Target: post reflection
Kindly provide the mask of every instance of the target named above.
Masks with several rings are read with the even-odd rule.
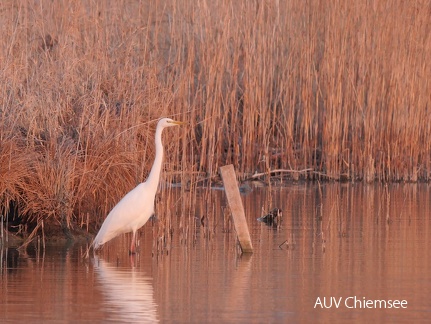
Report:
[[[246,309],[249,298],[249,288],[251,284],[252,278],[252,253],[246,253],[239,256],[236,264],[235,271],[232,272],[232,277],[230,281],[227,297],[224,301],[226,303],[225,308],[225,312],[223,315],[223,319],[226,321],[230,321],[232,315],[239,309]],[[247,318],[247,315],[244,316]]]

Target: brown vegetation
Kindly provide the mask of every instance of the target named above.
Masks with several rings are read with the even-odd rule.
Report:
[[[120,197],[146,176],[152,163],[154,121],[163,116],[174,116],[189,123],[189,127],[165,133],[166,167],[168,178],[196,183],[199,174],[211,178],[218,175],[219,166],[232,162],[242,178],[272,170],[306,170],[299,173],[283,173],[296,178],[377,181],[429,181],[431,166],[430,144],[431,4],[426,1],[306,1],[141,1],[107,1],[3,1],[0,7],[0,28],[2,36],[0,51],[0,80],[2,85],[0,101],[0,202],[3,214],[9,210],[10,205],[19,206],[20,212],[33,227],[45,219],[69,229],[71,222],[86,228],[96,226]]]

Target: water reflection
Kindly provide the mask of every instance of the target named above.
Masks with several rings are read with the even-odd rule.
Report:
[[[96,256],[93,260],[94,268],[98,280],[105,299],[105,303],[103,303],[103,307],[106,311],[109,319],[115,321],[123,321],[135,323],[151,323],[158,322],[157,315],[157,306],[154,300],[152,282],[152,278],[144,275],[140,269],[136,269],[134,265],[135,260],[131,259],[131,267],[127,268],[120,268],[116,263],[110,263]]]
[[[51,246],[43,251],[27,250],[25,254],[12,250],[1,250],[0,322],[112,322],[243,323],[294,323],[382,322],[415,323],[428,322],[430,317],[431,265],[431,186],[424,184],[364,185],[363,184],[297,184],[279,188],[255,188],[252,193],[242,196],[254,250],[251,256],[239,255],[235,235],[223,191],[203,191],[192,197],[183,191],[172,190],[157,208],[159,221],[146,224],[140,236],[140,253],[131,261],[127,253],[131,237],[122,236],[108,243],[90,263],[82,259],[86,248],[81,246]],[[381,309],[315,308],[316,298],[353,298],[408,300],[408,309]],[[283,220],[278,227],[270,226],[256,220],[276,207],[283,211]],[[173,234],[164,241],[159,239],[164,225]]]
[[[252,260],[253,256],[249,253],[250,254],[243,254],[237,261],[236,269],[233,273],[230,281],[227,286],[228,287],[227,294],[225,298],[225,311],[221,316],[225,322],[229,322],[234,318],[238,321],[238,317],[236,314],[238,309],[246,309],[247,299],[248,301],[247,295],[249,291],[250,286],[252,282]],[[245,320],[248,316],[245,314]]]
[[[0,248],[0,274],[2,274],[6,271],[10,273],[16,271],[16,270],[18,266],[19,252],[14,248]]]

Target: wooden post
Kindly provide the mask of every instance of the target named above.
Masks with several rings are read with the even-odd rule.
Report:
[[[252,253],[253,251],[252,245],[248,228],[246,220],[243,206],[233,165],[227,165],[220,168],[222,178],[226,194],[232,215],[233,216],[234,224],[240,244],[243,253]]]

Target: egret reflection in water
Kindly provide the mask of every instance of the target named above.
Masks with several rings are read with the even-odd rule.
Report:
[[[97,276],[103,294],[106,300],[106,311],[111,314],[110,319],[115,320],[121,320],[129,322],[150,323],[158,322],[157,311],[157,306],[154,299],[153,287],[151,282],[152,278],[145,276],[139,269],[133,268],[122,268],[108,262],[98,257],[94,257],[94,270]]]

